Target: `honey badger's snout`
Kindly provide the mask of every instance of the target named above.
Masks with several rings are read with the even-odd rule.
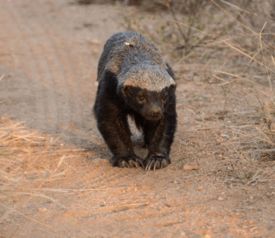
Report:
[[[163,112],[161,106],[154,104],[150,104],[152,105],[147,105],[147,107],[145,111],[145,115],[144,115],[148,120],[155,121],[160,120],[162,118]]]
[[[148,92],[145,94],[147,99],[147,103],[145,103],[143,107],[142,114],[147,120],[152,121],[156,121],[160,120],[163,116],[164,112],[164,103],[160,96],[160,93],[158,92]]]
[[[160,107],[155,105],[151,108],[151,110],[150,114],[152,118],[160,119],[160,118],[162,115],[162,111]]]

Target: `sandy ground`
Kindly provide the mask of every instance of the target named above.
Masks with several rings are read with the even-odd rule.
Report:
[[[257,178],[270,178],[274,170],[274,162],[259,163],[253,162],[244,163],[243,167],[245,172],[251,168],[253,175],[240,174],[232,169],[235,164],[223,155],[222,148],[214,133],[208,134],[207,131],[214,123],[209,116],[204,128],[197,129],[191,109],[208,100],[209,90],[193,83],[178,84],[178,106],[179,124],[172,152],[172,164],[165,169],[153,172],[146,172],[141,169],[126,169],[112,168],[108,162],[110,155],[96,128],[94,119],[91,112],[96,89],[96,66],[104,42],[112,33],[123,30],[120,23],[123,19],[120,13],[126,9],[119,6],[99,5],[80,6],[64,0],[13,1],[2,0],[0,10],[0,115],[10,119],[0,125],[9,127],[10,121],[24,123],[24,131],[36,133],[32,138],[40,141],[39,147],[27,151],[29,145],[25,143],[17,154],[8,156],[3,152],[10,150],[1,144],[1,158],[5,157],[8,162],[2,165],[6,173],[1,178],[0,211],[0,237],[169,237],[271,237],[275,234],[274,184]],[[223,111],[214,102],[210,115]],[[254,167],[265,170],[265,177],[256,171]],[[184,105],[189,103],[188,107],[184,111]],[[46,138],[41,142],[39,136]],[[7,129],[11,133],[15,129]]]

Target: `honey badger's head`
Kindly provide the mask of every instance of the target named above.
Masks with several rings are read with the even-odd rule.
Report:
[[[167,102],[172,90],[176,89],[175,88],[174,86],[166,87],[163,90],[159,91],[151,91],[144,89],[136,87],[128,86],[126,86],[122,88],[122,95],[127,105],[131,107],[134,111],[138,112],[141,116],[148,120],[153,121],[160,120],[162,117],[165,110],[166,105],[167,107]]]
[[[118,79],[119,79],[118,89],[119,93],[123,98],[126,104],[135,111],[139,113],[143,117],[148,120],[155,121],[160,120],[162,117],[166,107],[168,106],[168,102],[169,98],[175,91],[175,82],[167,72],[166,70],[162,70],[159,66],[149,65],[142,66],[140,65],[135,67],[134,67],[125,74],[119,75]]]

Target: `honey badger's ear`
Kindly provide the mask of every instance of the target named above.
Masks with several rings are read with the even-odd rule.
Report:
[[[127,85],[125,85],[121,87],[121,92],[123,96],[129,96],[130,92],[130,87]]]
[[[176,84],[174,83],[169,86],[170,90],[176,90]]]

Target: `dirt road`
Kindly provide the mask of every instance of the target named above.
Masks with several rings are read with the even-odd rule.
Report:
[[[203,132],[190,130],[193,125],[190,109],[184,117],[182,103],[184,99],[183,92],[192,92],[197,89],[189,85],[178,85],[178,105],[179,125],[172,153],[173,163],[166,169],[147,173],[140,169],[126,169],[112,168],[107,161],[110,155],[96,128],[91,111],[96,88],[95,82],[97,61],[104,42],[112,33],[123,30],[120,24],[122,20],[121,12],[126,10],[120,6],[100,5],[79,6],[71,1],[59,0],[17,1],[1,0],[0,7],[0,115],[10,118],[13,122],[23,122],[27,129],[49,136],[49,142],[58,136],[68,150],[65,164],[61,153],[43,160],[38,149],[37,156],[33,160],[29,157],[11,171],[18,171],[13,181],[7,179],[13,186],[5,186],[5,194],[0,195],[0,237],[185,237],[271,237],[275,222],[271,201],[267,195],[267,187],[261,198],[259,194],[264,188],[260,186],[227,186],[219,171],[228,165],[226,161],[220,160],[211,149],[216,143],[215,138],[210,138]],[[77,156],[75,150],[81,151]]]

